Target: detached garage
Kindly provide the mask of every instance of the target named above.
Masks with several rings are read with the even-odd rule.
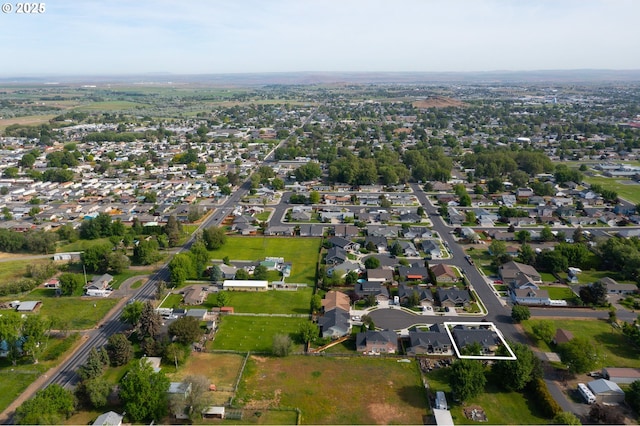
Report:
[[[615,383],[609,380],[603,379],[597,379],[586,384],[595,396],[597,403],[612,404],[617,404],[623,402],[625,398],[624,391]]]
[[[236,291],[264,291],[268,290],[268,281],[250,280],[225,280],[223,283],[223,290]]]

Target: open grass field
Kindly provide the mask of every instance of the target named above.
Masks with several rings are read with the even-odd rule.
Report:
[[[83,251],[88,248],[104,244],[111,244],[109,238],[102,238],[91,240],[77,240],[72,243],[68,243],[60,244],[57,248],[57,253],[78,252]]]
[[[292,274],[286,281],[293,283],[305,283],[312,286],[315,282],[316,265],[321,242],[320,238],[293,238],[271,237],[245,237],[229,236],[222,248],[211,252],[214,259],[222,259],[226,256],[232,260],[261,260],[268,256],[284,258],[285,262],[292,262]]]
[[[226,305],[234,307],[235,312],[242,313],[265,313],[288,314],[309,314],[311,297],[313,292],[312,287],[307,287],[292,291],[281,291],[271,290],[264,292],[228,292],[229,296],[229,301]],[[209,309],[214,306],[216,298],[216,294],[210,294],[207,300],[203,306]]]
[[[0,411],[3,410],[17,398],[26,388],[42,374],[47,369],[42,365],[19,365],[15,367],[9,367],[10,362],[3,361],[0,371],[2,378],[0,381]]]
[[[550,420],[545,418],[536,408],[534,403],[521,393],[504,391],[496,386],[489,374],[487,386],[482,394],[465,402],[469,405],[476,405],[484,409],[487,416],[488,424],[505,424],[514,425],[537,424],[548,424]],[[463,411],[463,406],[459,404],[453,404],[449,382],[449,368],[435,369],[427,374],[429,386],[434,395],[436,391],[445,391],[450,406],[451,414],[455,424],[481,424],[466,418]]]
[[[127,101],[104,101],[102,102],[95,102],[77,107],[75,110],[82,111],[107,111],[128,110],[144,108],[150,107],[150,105],[146,104],[139,103]]]
[[[595,366],[598,369],[608,366],[640,368],[640,360],[637,355],[637,350],[628,341],[619,329],[615,329],[607,322],[603,320],[575,320],[560,319],[556,320],[552,320],[556,328],[562,328],[572,332],[575,337],[581,336],[586,337],[596,342],[604,355],[602,365]],[[541,320],[541,318],[536,318],[521,322],[522,326],[532,340],[536,343],[536,339],[531,330],[532,323]],[[537,346],[542,350],[547,351],[552,350],[543,342],[537,341]]]
[[[4,283],[22,278],[24,278],[27,271],[27,265],[32,264],[45,264],[51,261],[49,259],[41,258],[43,259],[36,259],[14,260],[4,262],[0,262],[0,286]]]
[[[265,358],[252,356],[245,370],[236,402],[246,408],[277,407],[288,407],[301,409],[301,424],[423,424],[423,417],[426,413],[427,402],[416,363],[397,363],[395,359],[316,357],[290,356],[285,358]]]
[[[4,119],[0,119],[0,131],[4,131],[8,126],[15,124],[26,125],[30,126],[48,123],[52,119],[56,116],[54,115],[35,115],[33,116],[27,116],[11,118]]]
[[[640,185],[636,184],[625,183],[625,182],[630,182],[630,180],[619,179],[600,176],[585,176],[584,181],[590,184],[599,184],[606,188],[617,192],[618,196],[634,204],[640,203]]]
[[[64,324],[70,330],[78,330],[91,328],[96,326],[99,320],[103,318],[111,308],[117,304],[118,299],[114,298],[63,297],[56,297],[53,289],[35,289],[27,295],[22,298],[22,300],[38,300],[42,302],[42,305],[38,312],[45,317],[57,321],[57,325]],[[12,298],[3,297],[0,301],[14,300],[15,296]]]
[[[209,343],[209,349],[225,350],[248,351],[267,353],[271,352],[273,341],[273,336],[277,334],[295,334],[298,332],[299,324],[305,320],[301,318],[241,316],[226,316],[221,318],[220,325],[213,342]],[[301,344],[294,344],[292,352],[299,352],[303,349]]]

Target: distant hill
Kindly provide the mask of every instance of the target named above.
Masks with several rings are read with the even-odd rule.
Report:
[[[101,83],[128,84],[157,84],[161,85],[184,84],[201,84],[242,86],[285,85],[337,84],[390,84],[394,83],[411,84],[461,83],[468,84],[529,83],[588,83],[599,84],[607,82],[640,82],[640,70],[596,70],[586,69],[582,70],[500,71],[478,72],[305,72],[214,74],[184,75],[164,73],[154,73],[133,75],[75,76],[54,75],[38,77],[0,77],[0,84],[97,84]]]

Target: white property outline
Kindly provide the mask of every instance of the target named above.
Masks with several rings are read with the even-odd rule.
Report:
[[[517,358],[510,347],[507,343],[499,329],[491,322],[445,322],[443,323],[451,341],[456,354],[459,359],[495,360],[517,360]],[[461,355],[460,351],[450,329],[458,325],[479,326],[485,327],[489,326],[492,331],[496,332],[502,343],[506,348],[511,356],[488,356],[466,355]]]

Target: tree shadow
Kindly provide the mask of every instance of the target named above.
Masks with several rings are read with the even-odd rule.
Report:
[[[397,393],[401,400],[407,404],[413,407],[420,408],[424,408],[428,407],[427,400],[426,390],[422,386],[416,385],[411,386],[404,386],[398,389]]]

